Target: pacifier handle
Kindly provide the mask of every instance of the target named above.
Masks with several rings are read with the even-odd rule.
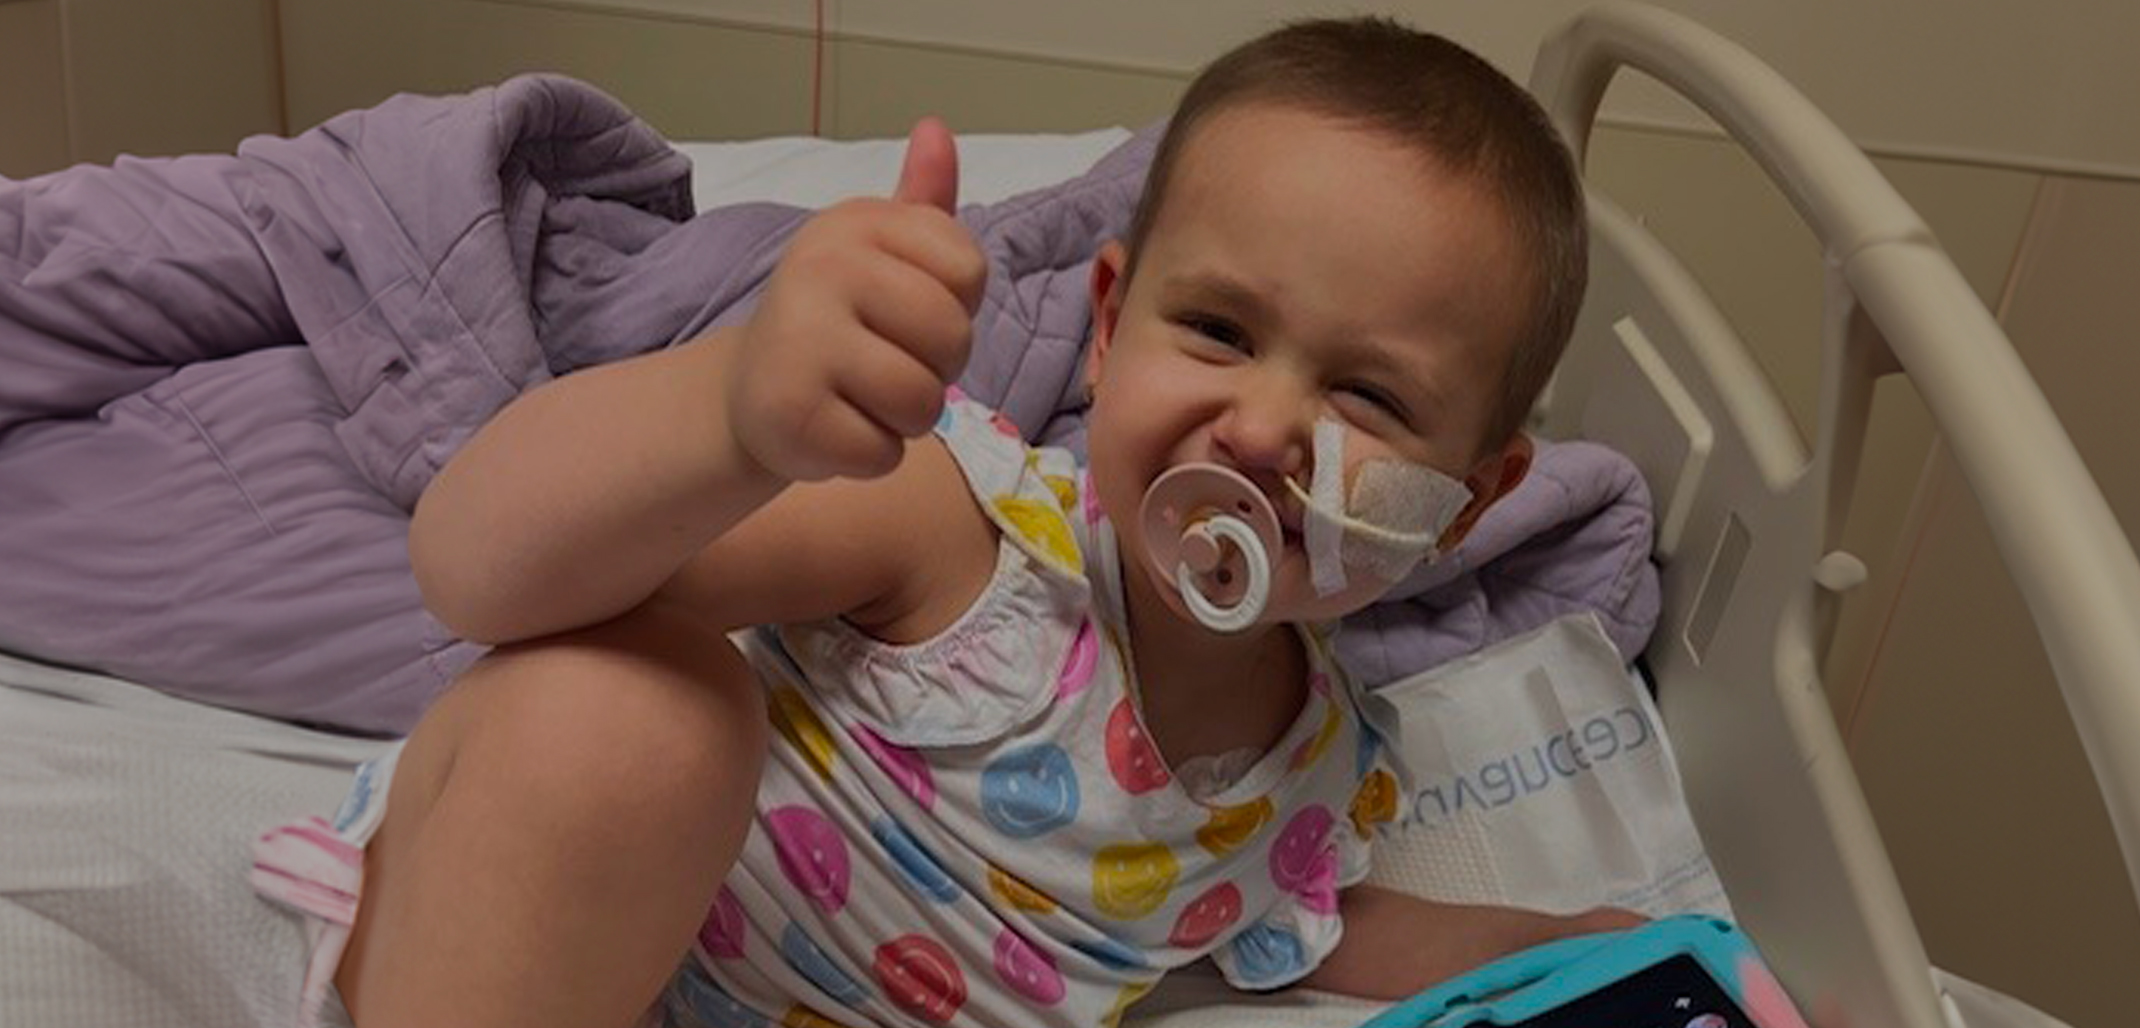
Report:
[[[1283,535],[1268,497],[1244,476],[1220,465],[1199,462],[1175,466],[1158,477],[1147,490],[1140,512],[1147,555],[1161,578],[1175,588],[1196,620],[1215,631],[1237,632],[1251,625],[1264,611],[1271,587],[1273,553],[1281,551]],[[1229,594],[1235,594],[1230,602],[1221,602]]]
[[[1267,603],[1270,590],[1270,560],[1268,552],[1254,532],[1241,519],[1220,513],[1200,523],[1190,532],[1203,532],[1235,545],[1243,555],[1248,579],[1241,598],[1231,606],[1223,607],[1213,603],[1195,584],[1196,574],[1186,559],[1176,565],[1176,584],[1186,604],[1201,623],[1216,631],[1232,633],[1245,629],[1261,615]]]

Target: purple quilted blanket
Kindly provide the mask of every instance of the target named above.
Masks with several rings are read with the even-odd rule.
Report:
[[[479,425],[519,392],[574,369],[675,343],[745,314],[802,211],[765,204],[691,211],[688,162],[612,98],[571,79],[532,75],[456,98],[405,97],[336,118],[298,137],[249,139],[234,154],[120,162],[0,184],[0,650],[106,671],[209,703],[359,732],[400,733],[477,650],[448,636],[421,608],[405,554],[408,511],[434,472]],[[1627,462],[1594,446],[1546,446],[1536,479],[1496,510],[1467,548],[1347,626],[1341,647],[1369,682],[1390,679],[1580,607],[1598,610],[1624,650],[1639,649],[1657,615],[1646,494]],[[1077,442],[1076,367],[1087,325],[1085,278],[1096,244],[1124,230],[1153,140],[1145,132],[1080,179],[961,214],[993,262],[965,388],[1038,436]]]

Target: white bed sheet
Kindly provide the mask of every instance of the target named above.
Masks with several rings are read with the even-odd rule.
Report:
[[[833,141],[803,136],[732,142],[682,142],[674,146],[693,161],[693,197],[699,211],[742,202],[765,201],[815,208],[858,195],[888,195],[896,182],[905,147],[904,140]],[[990,203],[1057,182],[1090,168],[1100,157],[1131,137],[1129,129],[1114,127],[1078,133],[1014,135],[973,134],[959,137],[961,203]]]
[[[180,701],[130,683],[0,657],[0,1024],[12,1028],[249,1028],[274,1024],[275,1012],[293,1009],[305,944],[297,919],[253,897],[248,877],[251,839],[272,824],[309,814],[330,815],[347,791],[351,770],[381,744],[320,733]]]

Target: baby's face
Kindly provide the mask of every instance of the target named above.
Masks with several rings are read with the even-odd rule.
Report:
[[[1242,472],[1262,489],[1280,513],[1286,540],[1266,620],[1319,620],[1346,614],[1380,596],[1388,582],[1317,598],[1301,544],[1302,510],[1283,481],[1311,482],[1317,419],[1332,419],[1345,428],[1346,482],[1367,460],[1393,459],[1425,465],[1467,482],[1482,499],[1498,491],[1479,477],[1499,470],[1501,453],[1481,454],[1507,355],[1521,323],[1528,280],[1498,202],[1470,180],[1448,175],[1413,151],[1376,133],[1289,108],[1252,105],[1221,112],[1202,125],[1177,159],[1165,204],[1138,256],[1134,280],[1123,288],[1119,248],[1106,252],[1097,279],[1089,451],[1096,492],[1121,536],[1125,566],[1144,570],[1146,549],[1133,524],[1145,488],[1165,469],[1187,461],[1212,461]]]

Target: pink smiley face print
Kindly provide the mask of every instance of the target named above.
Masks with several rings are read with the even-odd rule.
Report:
[[[1049,956],[1010,929],[1004,929],[996,938],[993,948],[995,969],[1002,982],[1012,991],[1038,1006],[1052,1006],[1063,998],[1066,990],[1065,983],[1054,962]]]
[[[930,809],[936,796],[933,778],[925,759],[912,750],[887,742],[866,726],[858,724],[852,727],[850,734],[895,784],[925,810]]]
[[[1088,619],[1083,625],[1074,640],[1058,682],[1058,695],[1062,698],[1069,698],[1081,692],[1092,681],[1098,662],[1098,634],[1094,623]]]
[[[1183,908],[1169,937],[1170,944],[1185,949],[1195,949],[1206,945],[1241,918],[1243,910],[1243,897],[1237,886],[1230,882],[1222,882],[1200,895]]]
[[[1145,731],[1129,699],[1125,699],[1114,708],[1109,717],[1105,734],[1106,751],[1109,768],[1118,785],[1127,793],[1137,795],[1163,787],[1170,781],[1170,776],[1156,748]]]
[[[1294,893],[1296,900],[1302,908],[1311,912],[1328,915],[1337,913],[1339,904],[1339,891],[1337,885],[1337,855],[1326,847],[1320,853],[1310,874],[1308,882]]]
[[[718,890],[715,900],[699,930],[697,937],[701,946],[710,957],[717,959],[738,959],[744,954],[745,917],[740,903],[728,886],[724,885]]]
[[[1307,893],[1330,873],[1326,845],[1336,817],[1328,807],[1317,803],[1302,809],[1289,820],[1272,846],[1269,857],[1269,869],[1273,882],[1283,891],[1298,895]]]
[[[765,815],[766,828],[776,850],[778,863],[789,883],[826,914],[836,913],[846,905],[850,884],[850,860],[845,841],[832,822],[816,810],[806,806],[790,805],[774,808]]]
[[[891,1001],[912,1016],[932,1024],[946,1024],[967,999],[967,988],[962,975],[948,950],[934,939],[918,934],[909,934],[878,946],[872,968],[873,976]]]

